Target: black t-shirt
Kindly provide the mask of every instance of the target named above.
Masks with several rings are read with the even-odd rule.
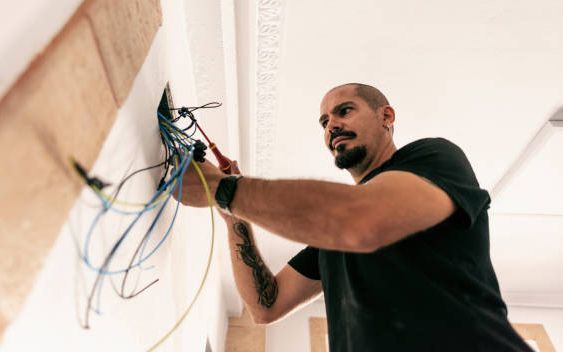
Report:
[[[322,281],[326,307],[331,352],[386,351],[488,351],[532,351],[513,329],[507,319],[506,306],[501,297],[496,276],[490,260],[488,218],[487,211],[490,201],[487,191],[480,188],[469,162],[461,149],[444,138],[428,138],[413,142],[396,151],[391,158],[368,174],[360,183],[366,183],[380,173],[392,170],[406,171],[424,177],[445,191],[457,205],[458,210],[447,219],[431,228],[411,235],[393,244],[367,254],[325,250],[308,247],[291,259],[289,265],[308,278]]]

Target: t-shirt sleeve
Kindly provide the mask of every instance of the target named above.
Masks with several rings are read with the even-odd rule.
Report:
[[[318,263],[318,249],[314,247],[308,246],[293,257],[288,263],[291,267],[304,276],[310,279],[315,280],[321,280],[320,273]]]
[[[472,226],[480,213],[488,208],[490,201],[489,193],[480,187],[469,161],[461,149],[453,143],[443,138],[433,138],[417,144],[405,157],[384,171],[395,170],[410,172],[425,178],[446,192],[457,205],[463,219],[463,224],[468,228]]]

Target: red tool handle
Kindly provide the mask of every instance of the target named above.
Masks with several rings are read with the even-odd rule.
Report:
[[[200,131],[209,144],[209,147],[214,154],[219,164],[219,168],[226,174],[230,174],[231,172],[231,167],[232,161],[226,157],[221,153],[217,147],[208,137],[200,126],[199,126],[196,121],[196,126]]]
[[[214,154],[218,162],[219,166],[219,167],[223,173],[228,174],[232,173],[231,172],[231,165],[232,161],[223,155],[219,150],[215,144],[215,143],[211,142],[210,144],[209,142],[209,147]]]

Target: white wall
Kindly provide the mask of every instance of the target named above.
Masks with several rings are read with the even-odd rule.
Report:
[[[106,278],[101,297],[101,315],[91,314],[89,331],[81,329],[78,320],[83,320],[86,291],[92,286],[94,274],[78,261],[72,238],[76,236],[81,243],[97,210],[91,206],[99,204],[89,190],[84,190],[74,206],[18,318],[6,331],[2,343],[1,351],[60,350],[85,351],[138,351],[147,349],[172,327],[194,297],[204,274],[211,243],[211,229],[208,209],[195,210],[182,207],[170,237],[163,246],[146,264],[155,268],[142,272],[141,284],[160,278],[159,282],[137,297],[126,301],[117,297]],[[109,181],[118,182],[127,172],[162,161],[164,156],[158,133],[156,110],[165,84],[169,80],[176,106],[198,104],[188,40],[185,2],[181,0],[163,0],[162,4],[163,14],[163,27],[158,31],[147,58],[124,105],[119,111],[114,125],[91,172]],[[227,320],[219,272],[218,258],[215,254],[204,290],[190,313],[179,329],[159,350],[203,351],[208,337],[213,351],[223,351]],[[108,215],[96,232],[92,260],[100,263],[109,245],[128,223],[124,216]],[[156,170],[133,179],[129,188],[123,190],[122,198],[135,201],[147,200],[155,190],[161,171]],[[155,232],[158,235],[164,233],[175,208],[170,204]],[[224,125],[224,119],[205,120],[204,126],[216,128],[213,124]],[[224,238],[223,227],[217,224],[217,237]],[[116,262],[124,262],[128,256],[117,256]],[[131,249],[135,241],[124,244],[124,249]],[[149,213],[142,225],[146,227],[151,218]],[[141,228],[131,236],[139,236],[144,233]],[[215,142],[227,143],[219,136]],[[149,247],[159,239],[156,235]]]

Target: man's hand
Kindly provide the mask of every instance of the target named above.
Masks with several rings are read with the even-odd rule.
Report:
[[[183,184],[181,202],[185,205],[196,207],[204,207],[209,205],[209,201],[199,174],[195,169],[193,163],[196,163],[203,175],[209,187],[212,203],[214,206],[215,202],[215,193],[220,179],[225,176],[220,169],[207,160],[202,163],[193,161],[188,167],[183,177]],[[176,192],[174,192],[174,196],[176,197]]]
[[[229,170],[231,175],[237,175],[241,174],[241,173],[238,167],[238,162],[235,160],[233,160],[230,165],[230,169]]]

